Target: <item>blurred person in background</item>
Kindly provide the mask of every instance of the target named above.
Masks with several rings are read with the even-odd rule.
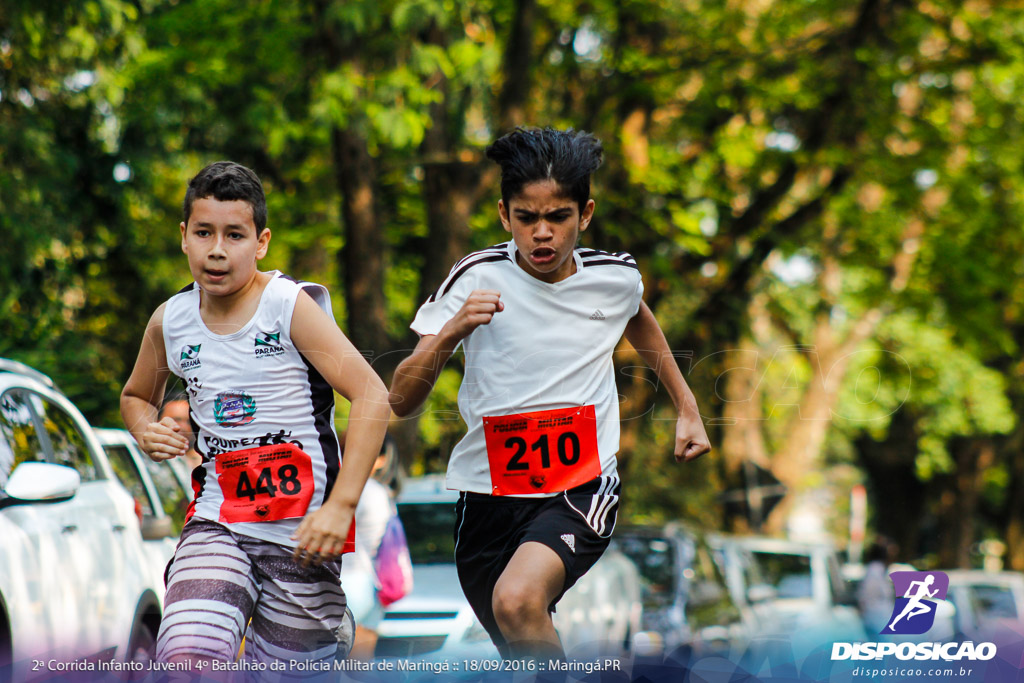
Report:
[[[373,658],[378,635],[377,628],[388,605],[408,593],[411,588],[412,568],[392,489],[398,462],[396,442],[387,434],[370,476],[364,488],[355,512],[355,551],[343,560],[341,577],[356,624],[355,636],[350,655],[353,659],[368,660]]]
[[[177,393],[172,395],[163,403],[158,419],[169,417],[178,425],[181,435],[188,439],[189,449],[183,457],[190,473],[202,463],[202,458],[195,449],[194,437],[189,416],[189,404],[185,394]]]
[[[888,574],[888,567],[891,559],[894,555],[892,544],[887,538],[880,536],[869,547],[866,557],[865,573],[857,591],[858,605],[865,628],[870,635],[880,633],[885,627],[894,603],[894,589]]]

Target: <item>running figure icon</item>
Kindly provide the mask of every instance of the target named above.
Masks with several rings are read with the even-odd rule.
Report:
[[[932,612],[934,608],[933,604],[922,602],[925,598],[934,597],[939,591],[938,587],[932,591],[927,590],[934,582],[934,575],[928,574],[923,581],[912,581],[904,597],[909,600],[903,609],[895,619],[888,626],[889,630],[894,631],[896,623],[905,616],[908,621],[915,616]]]

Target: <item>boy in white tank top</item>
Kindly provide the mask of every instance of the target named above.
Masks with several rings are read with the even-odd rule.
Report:
[[[185,456],[189,445],[172,418],[156,419],[169,374],[181,376],[188,392],[196,449],[204,462],[193,471],[194,498],[176,555],[168,568],[168,585],[156,656],[166,661],[233,660],[245,635],[245,656],[258,661],[281,660],[333,661],[338,651],[337,631],[344,626],[346,600],[338,581],[340,562],[361,492],[380,449],[390,413],[384,384],[332,320],[326,289],[256,269],[270,242],[265,200],[260,180],[251,170],[230,161],[208,165],[188,183],[180,232],[194,282],[158,308],[149,321],[136,364],[121,396],[122,418],[145,452],[156,461]],[[343,463],[333,424],[335,390],[352,403]]]

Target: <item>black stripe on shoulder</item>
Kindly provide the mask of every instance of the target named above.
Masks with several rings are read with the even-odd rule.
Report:
[[[622,251],[614,253],[601,250],[591,249],[579,250],[580,259],[620,259],[624,261],[628,261],[635,262],[635,260],[629,252]]]
[[[586,267],[601,265],[615,265],[627,267],[639,270],[638,266],[635,262],[610,258],[601,258],[599,259],[583,260],[583,266]]]
[[[441,290],[435,292],[427,301],[432,302],[448,293],[457,280],[467,271],[474,266],[484,263],[507,261],[512,262],[506,250],[498,252],[490,252],[486,250],[472,254],[468,256],[458,263],[449,277]],[[479,258],[470,260],[474,256],[479,256]]]
[[[301,281],[289,275],[281,273],[277,276],[282,279],[296,284],[304,291],[308,289],[313,290],[318,290],[324,286],[317,283],[306,281]]]
[[[194,289],[195,287],[195,282],[192,282],[187,285],[179,290],[176,294],[182,294],[190,291]]]
[[[485,254],[502,253],[506,253],[508,247],[507,243],[501,243],[503,244],[493,245],[471,253],[465,256],[454,265],[449,273],[449,276],[457,270],[461,265],[474,258]]]

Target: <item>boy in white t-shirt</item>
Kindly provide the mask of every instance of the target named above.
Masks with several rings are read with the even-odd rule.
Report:
[[[619,488],[616,466],[619,436],[618,400],[611,354],[623,334],[656,373],[677,406],[675,459],[691,461],[711,449],[695,400],[677,366],[658,323],[642,300],[643,284],[632,256],[576,247],[579,236],[589,225],[596,205],[590,197],[590,175],[602,162],[601,144],[587,132],[519,128],[490,145],[486,155],[502,167],[499,219],[513,240],[466,256],[418,312],[411,326],[422,337],[412,355],[398,366],[389,397],[398,416],[409,414],[425,401],[444,365],[460,344],[465,351],[465,369],[458,405],[469,430],[450,455],[447,486],[462,491],[457,507],[455,560],[466,597],[505,658],[563,656],[550,614],[562,594],[595,563],[608,545],[616,516]]]
[[[359,497],[381,445],[390,413],[384,384],[332,320],[325,288],[256,269],[271,241],[262,186],[254,172],[233,162],[217,162],[206,167],[188,183],[180,232],[194,282],[159,307],[149,321],[136,364],[121,396],[122,418],[143,449],[155,461],[185,456],[190,446],[172,417],[156,418],[170,373],[182,378],[189,396],[190,422],[196,426],[194,447],[203,460],[191,475],[195,494],[174,558],[168,568],[165,608],[157,644],[157,659],[176,662],[235,659],[245,635],[245,657],[258,661],[291,660],[333,662],[339,650],[337,637],[345,621],[346,601],[338,580],[339,564]],[[343,463],[334,425],[334,389],[352,403]]]

